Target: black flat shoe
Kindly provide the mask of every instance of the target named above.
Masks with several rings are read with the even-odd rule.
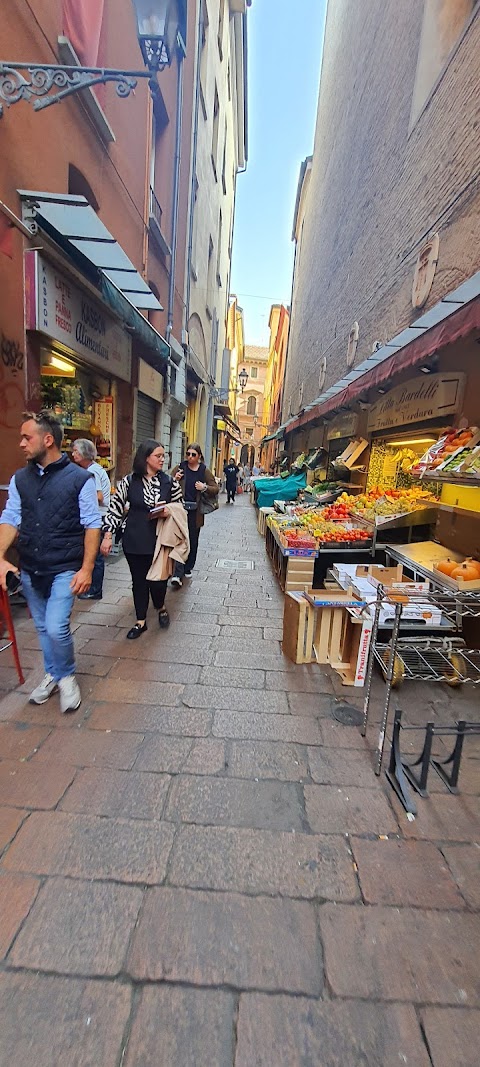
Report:
[[[165,629],[169,628],[170,622],[170,618],[168,612],[165,610],[159,611],[158,620],[160,628]]]
[[[126,635],[127,639],[133,640],[139,638],[147,629],[147,625],[145,622],[142,627],[142,625],[136,623],[129,631]]]

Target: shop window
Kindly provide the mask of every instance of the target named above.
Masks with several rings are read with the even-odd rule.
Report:
[[[215,179],[217,180],[218,143],[219,139],[219,119],[220,107],[217,87],[215,84],[214,99],[213,126],[212,137],[212,145],[211,156]]]
[[[220,288],[222,284],[221,275],[221,263],[222,241],[222,235],[223,223],[222,212],[220,208],[219,217],[219,227],[218,231],[217,252],[216,279],[218,287]]]
[[[96,213],[99,211],[99,204],[88,181],[79,169],[74,164],[69,164],[68,171],[68,193],[71,195],[83,196]]]
[[[257,379],[258,377],[258,368],[256,367],[251,367],[249,373],[251,379]]]
[[[212,320],[212,311],[214,300],[213,301],[214,293],[214,280],[213,276],[214,270],[214,247],[211,235],[209,239],[208,261],[207,280],[206,309],[208,317]]]
[[[249,396],[247,402],[247,415],[252,416],[256,415],[256,396]]]
[[[207,117],[207,81],[208,59],[208,14],[206,2],[202,0],[202,25],[201,29],[202,37],[202,46],[200,60],[200,70],[199,85],[200,101],[205,121]]]
[[[218,32],[217,36],[220,59],[223,59],[223,43],[224,29],[225,7],[225,0],[219,0],[219,13]]]
[[[410,129],[415,124],[435,89],[475,11],[480,7],[480,0],[425,0],[424,10],[411,112]]]

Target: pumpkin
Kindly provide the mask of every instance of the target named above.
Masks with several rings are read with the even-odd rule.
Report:
[[[454,568],[450,576],[458,581],[463,581],[468,582],[478,580],[479,574],[477,566],[473,565],[473,567],[469,562],[465,562]]]
[[[458,569],[458,564],[454,561],[449,558],[443,559],[436,565],[436,569],[442,573],[451,577],[453,576],[452,573],[454,569]]]
[[[480,562],[471,557],[467,557],[463,562],[471,567],[475,568],[477,572],[477,578],[480,578]]]

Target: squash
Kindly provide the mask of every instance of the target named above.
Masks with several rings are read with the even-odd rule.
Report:
[[[478,580],[479,576],[478,570],[475,565],[471,566],[469,562],[465,562],[454,568],[450,576],[458,581],[470,582]]]
[[[467,564],[471,567],[475,568],[477,572],[477,578],[480,579],[480,562],[476,560],[472,557],[468,557],[462,562]]]
[[[449,558],[445,559],[436,564],[436,569],[442,573],[448,576],[452,577],[453,570],[458,568],[459,564]]]

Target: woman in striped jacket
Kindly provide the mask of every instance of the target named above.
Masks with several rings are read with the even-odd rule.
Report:
[[[122,541],[124,553],[131,573],[136,622],[126,635],[129,640],[138,639],[147,629],[146,617],[150,595],[158,616],[159,625],[163,629],[169,628],[170,618],[164,606],[167,581],[147,581],[147,574],[152,563],[156,539],[156,521],[163,513],[157,509],[162,505],[182,500],[181,487],[163,471],[165,456],[164,446],[153,440],[145,440],[138,448],[133,461],[133,472],[119,482],[104,520],[104,535],[101,545],[101,553],[106,556],[111,552],[113,536],[127,518]]]

